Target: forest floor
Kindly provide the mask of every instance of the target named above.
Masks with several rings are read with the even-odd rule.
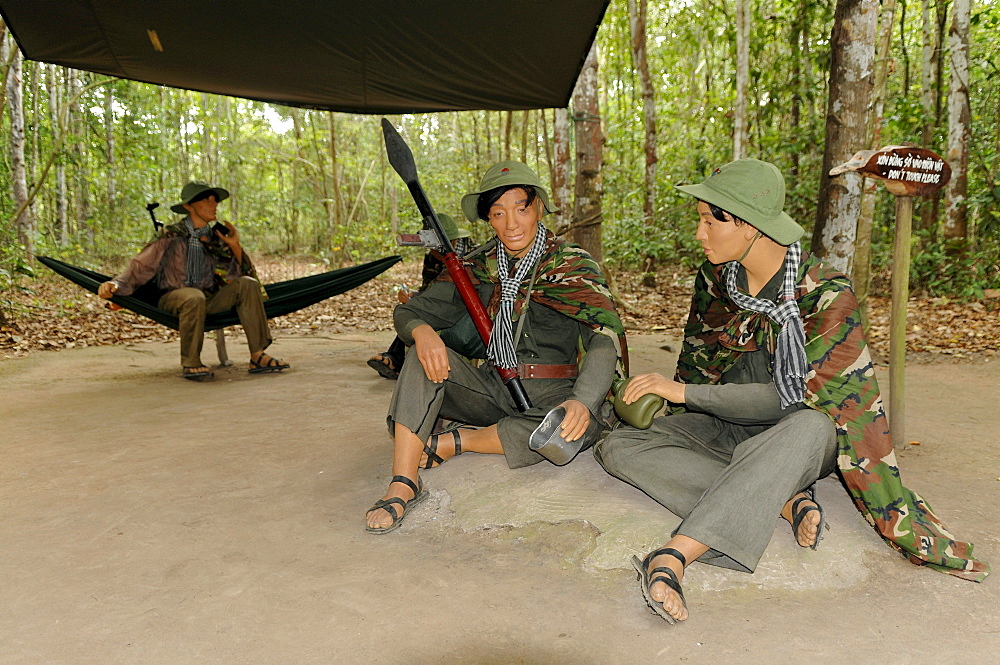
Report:
[[[345,294],[352,307],[285,320],[273,347],[293,367],[279,375],[248,375],[242,337],[229,346],[237,365],[217,369],[215,382],[195,383],[179,379],[176,341],[93,339],[50,337],[60,352],[18,351],[23,357],[0,360],[0,662],[4,665],[372,664],[455,665],[633,665],[637,663],[907,665],[946,661],[960,665],[994,662],[1000,647],[1000,588],[992,577],[979,585],[911,565],[876,537],[834,477],[821,480],[817,490],[830,526],[818,551],[796,547],[788,525],[777,519],[771,543],[753,576],[694,563],[683,581],[691,618],[672,627],[647,609],[628,559],[663,543],[678,520],[642,493],[604,473],[588,450],[564,468],[545,463],[511,472],[499,456],[467,454],[421,475],[430,494],[393,534],[374,536],[363,530],[364,513],[390,480],[391,447],[383,416],[395,383],[378,377],[364,361],[391,341],[390,330],[366,331],[376,313],[388,319],[390,285],[409,274],[389,275],[369,293],[388,301],[376,308],[357,293]],[[907,368],[907,447],[897,453],[905,482],[927,499],[956,537],[974,542],[979,558],[999,561],[1000,363],[986,349],[974,361],[942,353]],[[680,309],[630,335],[631,359],[636,373],[674,366]],[[122,317],[96,307],[92,319],[119,322]]]

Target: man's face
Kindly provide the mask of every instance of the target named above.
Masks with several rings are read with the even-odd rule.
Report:
[[[213,222],[216,218],[216,211],[218,204],[215,194],[210,194],[208,197],[182,206],[187,210],[193,221],[202,221],[206,223]]]
[[[719,221],[713,216],[708,204],[699,200],[698,205],[699,222],[696,238],[702,245],[706,257],[711,263],[716,265],[739,259],[743,255],[756,233],[756,229],[749,224],[737,225],[729,214],[725,214],[727,221]]]
[[[537,223],[541,216],[540,200],[537,196],[531,204],[527,204],[528,195],[523,188],[515,188],[507,191],[490,207],[488,220],[500,240],[511,255],[517,257],[525,254],[534,242],[537,230]]]

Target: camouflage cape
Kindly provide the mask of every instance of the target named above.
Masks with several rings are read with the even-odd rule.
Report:
[[[213,231],[210,236],[210,241],[203,244],[206,253],[214,259],[213,273],[216,291],[228,282],[228,265],[235,259],[228,245],[221,241]],[[240,270],[242,275],[252,277],[260,284],[262,297],[266,300],[268,296],[257,275],[255,267],[246,252],[243,251],[240,263]],[[189,234],[187,227],[183,221],[178,223],[165,226],[160,233],[159,238],[181,238],[186,240]]]
[[[531,292],[532,300],[582,323],[599,333],[608,336],[613,342],[618,358],[616,374],[622,377],[627,376],[627,347],[623,323],[618,315],[601,269],[591,256],[579,246],[564,242],[548,231],[544,250],[538,262],[536,277]],[[497,247],[500,243],[493,239],[462,261],[473,284],[498,283]],[[522,311],[528,284],[523,282],[514,301],[515,321]],[[499,310],[500,290],[495,288],[486,308],[491,321]],[[438,278],[444,281],[452,281],[448,271],[443,271]]]
[[[989,564],[972,558],[973,544],[954,540],[925,500],[902,484],[875,375],[863,332],[860,312],[848,278],[803,252],[795,293],[806,333],[806,352],[809,363],[806,405],[829,415],[836,425],[838,448],[837,465],[842,481],[859,510],[885,541],[916,565],[922,565],[972,581],[982,581],[990,571]],[[741,309],[726,294],[722,267],[706,262],[699,271],[676,374],[678,382],[716,384],[742,353],[773,345],[778,329],[765,315]]]

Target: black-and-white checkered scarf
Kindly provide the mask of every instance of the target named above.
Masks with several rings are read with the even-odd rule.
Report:
[[[795,242],[787,248],[784,267],[785,271],[781,290],[777,304],[768,300],[755,298],[739,291],[737,284],[737,274],[741,264],[735,260],[726,265],[726,285],[729,295],[740,307],[764,314],[781,327],[776,344],[773,374],[782,409],[805,400],[805,381],[808,371],[808,363],[805,351],[805,335],[798,305],[795,299],[795,291],[801,255],[800,242]]]
[[[515,369],[517,365],[517,356],[513,338],[512,321],[514,300],[517,295],[520,285],[526,278],[543,253],[546,242],[546,228],[539,220],[533,245],[525,256],[520,260],[514,275],[510,276],[510,261],[502,243],[498,243],[497,254],[500,301],[487,351],[487,358],[497,366],[509,369]]]
[[[197,288],[202,288],[208,276],[209,268],[208,255],[201,237],[210,237],[213,232],[212,226],[207,224],[201,228],[195,229],[189,215],[183,219],[188,231],[188,248],[186,266],[186,285]]]

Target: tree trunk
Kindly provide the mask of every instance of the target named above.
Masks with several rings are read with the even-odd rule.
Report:
[[[115,228],[119,228],[119,222],[116,209],[117,195],[117,177],[116,146],[113,117],[114,111],[114,98],[113,89],[110,85],[105,88],[103,123],[104,124],[107,173],[106,189],[107,203],[107,222],[113,223]]]
[[[801,122],[803,96],[802,65],[802,36],[805,10],[804,3],[800,2],[797,6],[790,28],[790,42],[791,92],[789,120],[793,136],[798,136]],[[799,151],[792,149],[789,156],[791,161],[789,190],[798,181],[800,172],[799,161]]]
[[[969,153],[968,144],[971,120],[968,84],[969,80],[969,46],[970,0],[953,0],[953,18],[949,34],[950,60],[950,74],[948,104],[948,141],[947,160],[952,170],[951,179],[946,187],[946,212],[943,235],[955,253],[965,253],[968,232],[967,215],[967,176]]]
[[[931,10],[932,0],[922,0],[922,47],[921,70],[921,104],[924,120],[921,136],[921,148],[934,149],[934,131],[938,122],[938,111],[940,107],[937,97],[941,93],[938,84],[938,62],[940,58],[940,44],[937,24]],[[941,194],[936,192],[932,197],[924,197],[918,201],[919,211],[918,228],[926,231],[935,227]]]
[[[10,147],[12,195],[15,210],[21,211],[16,218],[15,223],[19,243],[23,245],[29,260],[33,260],[35,252],[34,226],[31,208],[28,204],[28,189],[25,158],[25,123],[22,94],[22,60],[19,49],[15,52],[8,78],[6,91],[10,121]]]
[[[68,127],[72,127],[73,145],[71,150],[72,162],[76,165],[75,192],[75,211],[73,217],[76,239],[80,241],[81,235],[88,246],[93,246],[93,229],[90,223],[91,211],[91,198],[89,188],[90,179],[88,155],[86,147],[86,120],[82,112],[78,94],[83,87],[77,70],[67,69],[68,98],[70,102],[68,110]]]
[[[879,0],[837,0],[831,39],[831,64],[825,146],[816,222],[812,239],[812,251],[837,269],[849,274],[854,253],[861,194],[861,176],[849,173],[832,180],[828,174],[831,168],[850,159],[854,153],[866,145],[868,113],[873,85],[873,61]]]
[[[656,113],[655,92],[650,75],[647,57],[646,23],[647,11],[647,0],[629,0],[629,10],[633,63],[638,76],[643,106],[645,149],[645,195],[643,201],[643,218],[646,225],[651,227],[654,223],[657,160],[656,141]]]
[[[569,114],[566,108],[554,108],[553,151],[551,174],[553,205],[560,211],[554,215],[555,223],[554,231],[558,234],[564,234],[568,228],[572,218],[570,208],[572,201],[569,187],[571,168],[569,129]]]
[[[874,80],[870,113],[868,121],[868,130],[867,147],[874,150],[881,147],[881,135],[885,94],[891,51],[891,42],[894,24],[896,0],[882,0],[882,5],[874,70]],[[870,288],[871,247],[873,223],[878,184],[877,179],[865,178],[862,182],[862,193],[861,208],[857,226],[857,237],[851,278],[858,301],[866,318],[865,302]]]
[[[329,219],[330,226],[328,238],[331,243],[336,229],[340,226],[342,218],[342,207],[340,169],[338,154],[336,118],[332,111],[327,113],[329,134],[329,151],[331,163],[332,192],[333,196],[332,215]]]
[[[62,153],[56,157],[55,172],[55,215],[53,235],[58,245],[62,247],[68,246],[68,217],[65,162]],[[49,115],[51,127],[55,128],[60,127],[63,132],[68,131],[68,123],[64,122],[62,107],[64,100],[60,98],[60,93],[64,91],[64,87],[59,80],[59,72],[64,69],[51,64],[47,66]]]
[[[522,111],[521,121],[521,145],[520,149],[521,157],[521,161],[527,164],[529,160],[528,157],[528,147],[529,131],[531,116],[531,110]],[[533,167],[537,169],[537,163]]]
[[[749,36],[750,22],[748,0],[737,0],[735,9],[736,19],[736,85],[734,110],[733,159],[741,159],[747,156],[747,99],[749,84]]]
[[[907,44],[905,28],[906,20],[906,2],[903,0],[900,4],[900,57],[902,61],[903,79],[901,91],[904,98],[908,95],[910,86],[910,59]]]
[[[513,115],[513,111],[506,111],[504,119],[504,135],[503,158],[505,160],[511,160],[511,145],[512,137]]]
[[[7,77],[9,73],[11,61],[15,48],[11,47],[11,42],[7,38],[7,31],[6,24],[0,19],[0,121],[2,121],[6,103]]]
[[[574,122],[576,141],[576,176],[574,218],[568,238],[588,251],[599,263],[602,259],[601,235],[602,209],[602,193],[603,135],[598,97],[599,92],[597,47],[595,42],[585,61],[573,95]]]

